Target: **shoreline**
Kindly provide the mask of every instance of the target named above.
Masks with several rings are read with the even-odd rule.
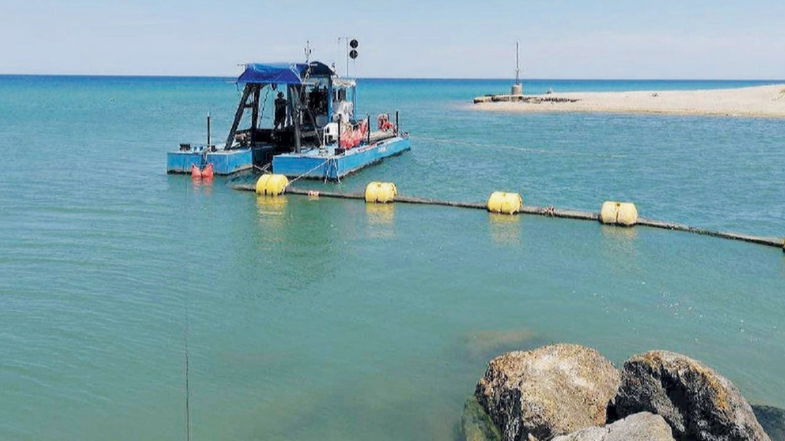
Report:
[[[606,92],[585,92],[555,93],[544,95],[526,95],[525,98],[533,100],[543,99],[564,101],[533,102],[521,101],[503,101],[481,102],[471,105],[474,110],[515,113],[546,113],[569,112],[600,113],[619,113],[712,116],[769,118],[785,118],[785,84],[724,89]]]

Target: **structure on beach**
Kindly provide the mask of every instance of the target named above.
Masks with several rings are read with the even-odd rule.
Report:
[[[515,81],[511,87],[510,94],[489,94],[477,97],[474,98],[473,103],[499,102],[500,101],[505,102],[516,101],[533,103],[548,102],[555,102],[562,101],[559,99],[538,97],[534,96],[524,96],[523,93],[524,89],[520,77],[519,50],[519,42],[516,41],[516,51],[515,58],[516,62],[515,75]]]
[[[519,55],[519,43],[520,42],[516,41],[516,63],[515,78],[515,82],[511,88],[511,95],[515,96],[519,96],[523,95],[523,86],[521,83],[520,78]]]

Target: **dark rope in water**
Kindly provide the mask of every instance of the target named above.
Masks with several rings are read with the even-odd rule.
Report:
[[[636,225],[669,230],[687,232],[721,238],[741,241],[779,248],[783,248],[785,242],[782,238],[758,236],[732,232],[723,232],[694,227],[683,224],[660,221],[643,218],[639,218]],[[584,220],[599,221],[599,214],[585,211],[556,208],[552,206],[542,207],[523,205],[518,213],[522,214],[537,215],[551,217]],[[394,202],[402,203],[456,207],[487,210],[486,203],[477,203],[439,200],[405,196],[395,196]],[[364,193],[343,193],[327,191],[318,191],[318,196],[332,198],[365,200]],[[312,195],[313,191],[288,187],[284,190],[287,194],[304,195]],[[246,191],[255,191],[255,186],[250,184],[233,184],[230,188]]]

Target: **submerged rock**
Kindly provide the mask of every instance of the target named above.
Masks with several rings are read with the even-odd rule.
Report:
[[[615,394],[620,381],[620,374],[607,359],[591,348],[570,344],[557,344],[542,347],[531,351],[515,351],[497,357],[491,361],[483,378],[477,384],[475,395],[501,432],[503,441],[514,441],[532,439],[547,440],[557,435],[567,434],[584,428],[605,424],[607,404]]]
[[[498,429],[493,423],[490,417],[474,396],[470,396],[466,401],[464,407],[464,411],[461,420],[461,432],[465,441],[501,441],[501,435]]]
[[[645,411],[660,415],[672,426],[674,438],[703,441],[770,441],[756,419],[750,406],[731,382],[703,364],[686,356],[666,351],[652,351],[633,357],[625,362],[622,372],[622,382],[615,400],[615,410],[619,418]]]
[[[465,346],[468,353],[471,358],[475,359],[491,357],[497,355],[502,352],[512,350],[523,350],[532,349],[545,343],[533,331],[526,329],[509,329],[507,330],[486,330],[470,333],[465,338]]]
[[[645,412],[641,412],[602,427],[590,427],[570,434],[555,437],[551,441],[674,441],[670,427],[661,416]]]
[[[758,421],[766,433],[771,439],[773,441],[785,441],[785,410],[771,406],[761,405],[751,405],[753,411]]]

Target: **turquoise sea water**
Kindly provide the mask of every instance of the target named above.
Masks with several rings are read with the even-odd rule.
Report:
[[[630,230],[560,219],[492,216],[480,211],[418,206],[366,206],[359,202],[289,196],[270,201],[226,188],[224,178],[199,186],[186,177],[164,174],[165,152],[181,142],[204,140],[203,116],[211,110],[217,134],[224,134],[239,93],[227,79],[43,77],[0,77],[0,142],[7,157],[0,185],[0,440],[165,440],[185,437],[184,346],[188,334],[193,439],[257,440],[453,440],[464,397],[471,393],[489,358],[502,351],[567,340],[596,347],[617,364],[635,352],[658,348],[680,351],[707,362],[731,379],[751,401],[785,407],[785,322],[785,255],[777,249],[646,228]],[[475,112],[466,104],[473,96],[507,90],[508,81],[470,80],[361,80],[359,111],[371,113],[400,109],[403,127],[412,133],[413,151],[333,184],[310,183],[306,186],[355,191],[371,180],[394,180],[403,194],[480,202],[497,189],[523,192],[526,203],[595,210],[604,199],[634,200],[644,216],[764,235],[785,236],[785,120],[590,114],[513,115]],[[526,84],[530,91],[627,90],[718,88],[760,84],[756,82],[537,81]]]

